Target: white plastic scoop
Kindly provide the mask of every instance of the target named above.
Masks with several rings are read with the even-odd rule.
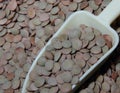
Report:
[[[80,28],[78,27],[82,24],[86,24],[85,25],[98,29],[102,34],[107,34],[111,36],[113,41],[112,42],[113,45],[111,49],[98,60],[94,65],[90,67],[90,69],[85,72],[81,77],[79,80],[81,82],[85,80],[92,74],[89,73],[93,73],[101,64],[105,62],[104,60],[107,59],[110,54],[114,51],[117,46],[119,42],[119,38],[118,35],[115,30],[110,27],[110,25],[114,20],[120,13],[120,0],[113,0],[107,7],[107,8],[103,10],[103,11],[99,16],[95,16],[92,14],[88,12],[84,11],[79,11],[72,14],[65,22],[61,27],[55,34],[48,42],[45,46],[40,52],[34,61],[27,75],[23,85],[22,92],[22,93],[26,93],[26,89],[29,82],[29,75],[30,73],[34,68],[37,63],[37,61],[42,55],[45,51],[47,46],[50,44],[51,44],[51,42],[54,38],[58,36],[64,31],[67,31],[64,29],[67,29],[71,27],[76,28]],[[77,85],[73,85],[72,88],[73,88]]]

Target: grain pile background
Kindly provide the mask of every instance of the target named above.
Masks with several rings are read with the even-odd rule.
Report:
[[[109,4],[111,0],[0,0],[0,93],[21,93],[21,89],[25,78],[28,71],[33,61],[41,49],[46,43],[49,39],[59,28],[63,23],[73,12],[81,10],[85,10],[97,15]],[[119,45],[112,57],[103,65],[99,71],[97,71],[95,75],[87,81],[84,84],[78,91],[78,93],[120,93],[120,62],[119,49]],[[120,20],[118,19],[113,25],[114,26],[118,33],[120,33]]]

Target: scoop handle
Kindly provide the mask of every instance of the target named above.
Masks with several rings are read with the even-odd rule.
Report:
[[[108,6],[102,11],[102,13],[98,15],[98,18],[104,22],[105,24],[109,25],[119,16],[120,12],[120,0],[112,0]]]

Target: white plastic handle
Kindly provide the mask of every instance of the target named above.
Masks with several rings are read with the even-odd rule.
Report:
[[[98,15],[98,18],[102,20],[102,22],[103,20],[105,24],[110,25],[115,19],[116,18],[119,16],[120,12],[120,0],[112,0],[108,6],[104,9],[102,13]]]

